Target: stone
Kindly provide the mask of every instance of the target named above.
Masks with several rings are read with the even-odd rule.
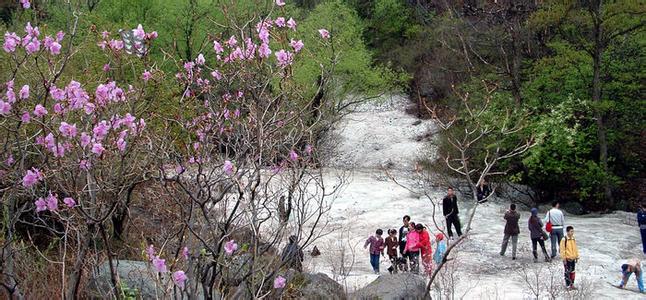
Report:
[[[300,290],[302,294],[302,299],[338,299],[343,300],[347,299],[343,286],[323,273],[319,273],[313,274],[305,273],[303,275],[305,280],[305,284]]]
[[[565,203],[561,204],[561,209],[570,214],[575,215],[583,215],[587,213],[583,206],[578,202],[570,201]]]
[[[427,296],[426,291],[426,281],[422,276],[410,273],[398,273],[396,274],[387,274],[379,276],[377,279],[366,286],[352,294],[350,298],[359,300],[368,299],[423,299]]]
[[[163,295],[162,289],[155,286],[155,272],[147,262],[140,261],[120,260],[115,260],[113,263],[119,277],[121,285],[137,295],[137,298],[150,299]],[[109,263],[110,262],[106,261],[98,267],[97,271],[93,276],[89,285],[89,291],[91,295],[103,298],[110,298],[114,297],[114,293],[111,278]]]

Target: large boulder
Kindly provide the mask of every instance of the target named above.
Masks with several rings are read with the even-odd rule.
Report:
[[[582,215],[587,213],[583,206],[578,202],[570,201],[565,203],[563,203],[560,207],[566,212],[573,215]]]
[[[155,285],[155,272],[148,263],[141,261],[117,260],[112,261],[119,277],[121,285],[125,291],[135,293],[138,298],[149,299],[158,297],[163,295],[162,289]],[[106,261],[100,265],[92,277],[89,291],[92,297],[107,298],[111,298],[115,296],[115,292],[112,285],[109,263],[110,262]]]
[[[351,299],[382,299],[386,300],[395,299],[423,299],[427,296],[426,291],[426,282],[423,277],[410,273],[398,273],[396,274],[387,274],[379,276],[376,280],[352,294]]]
[[[343,300],[347,299],[343,286],[323,273],[318,273],[314,274],[304,273],[304,286],[300,290],[302,297],[301,299],[339,299]]]

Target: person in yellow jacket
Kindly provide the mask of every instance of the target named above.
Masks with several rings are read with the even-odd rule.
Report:
[[[563,261],[565,272],[564,272],[566,287],[570,289],[574,289],[575,271],[575,265],[579,258],[579,254],[578,250],[574,236],[574,230],[573,226],[568,226],[566,229],[566,236],[561,239],[559,247],[560,255]]]

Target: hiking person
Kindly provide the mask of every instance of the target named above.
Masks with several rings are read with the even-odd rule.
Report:
[[[636,258],[633,258],[626,263],[621,265],[622,273],[622,278],[618,286],[620,288],[625,288],[632,273],[634,273],[640,293],[644,293],[645,291],[643,281],[642,269],[640,261]]]
[[[443,214],[446,220],[447,228],[449,239],[453,239],[453,234],[451,226],[454,226],[459,238],[462,235],[460,222],[458,214],[459,214],[458,206],[457,202],[457,198],[452,187],[448,187],[447,195],[443,199],[442,206],[443,210]]]
[[[298,244],[298,237],[295,235],[291,235],[288,240],[289,242],[283,250],[281,255],[281,259],[284,264],[288,268],[290,268],[300,272],[304,269],[302,267],[302,263],[304,259],[304,255],[302,250]]]
[[[398,263],[397,250],[399,243],[397,236],[397,229],[389,229],[388,232],[389,236],[385,240],[386,252],[392,265],[387,269],[391,273],[397,273],[398,267]]]
[[[578,250],[574,236],[574,230],[573,226],[567,226],[566,235],[560,242],[560,255],[564,265],[564,274],[566,285],[569,289],[574,289],[575,273],[575,267],[577,262],[579,258],[579,254]]]
[[[562,240],[564,235],[563,232],[565,221],[563,212],[559,209],[561,204],[557,201],[552,202],[552,208],[547,213],[544,220],[546,227],[547,232],[550,233],[551,247],[551,258],[556,257],[557,253],[557,247],[558,243]]]
[[[430,235],[423,224],[417,223],[415,228],[419,235],[419,243],[418,243],[421,255],[422,265],[424,269],[425,274],[430,276],[432,273],[432,263],[433,259],[432,254],[432,247],[431,242]]]
[[[414,229],[416,225],[413,221],[409,223],[410,230],[407,235],[406,240],[406,245],[404,250],[404,254],[408,256],[408,259],[410,263],[410,271],[414,273],[419,273],[419,245],[420,237],[418,232]]]
[[[531,208],[531,215],[528,221],[528,227],[530,232],[530,236],[532,244],[532,248],[534,259],[534,263],[538,262],[537,248],[537,244],[540,245],[545,258],[545,261],[548,262],[551,260],[546,250],[545,243],[544,241],[548,238],[547,234],[543,230],[543,224],[541,220],[538,216],[538,208]]]
[[[404,270],[407,271],[408,261],[407,263],[408,257],[404,252],[406,244],[406,239],[407,235],[410,230],[409,228],[410,216],[406,215],[403,218],[403,226],[400,227],[399,232],[399,248],[402,260],[402,265],[404,266]]]
[[[511,237],[512,245],[512,260],[516,260],[517,244],[518,240],[518,236],[520,232],[519,225],[520,214],[516,210],[516,204],[512,203],[507,211],[504,215],[504,219],[506,220],[506,224],[504,230],[504,236],[503,241],[501,247],[500,255],[504,257],[508,244],[509,240]]]
[[[488,183],[487,183],[485,179],[483,179],[477,187],[477,199],[479,203],[483,203],[486,202],[486,198],[491,194],[491,190]]]
[[[370,257],[370,262],[372,267],[375,274],[379,274],[380,255],[383,256],[383,251],[385,247],[384,245],[384,241],[382,237],[383,231],[382,229],[377,229],[375,235],[368,238],[364,245],[364,249],[369,247]]]
[[[436,249],[433,255],[433,258],[436,265],[439,265],[442,261],[443,256],[446,250],[446,241],[444,240],[444,236],[442,233],[438,233],[435,237],[436,245]]]
[[[646,254],[646,203],[641,203],[640,208],[637,214],[637,219],[640,230],[642,242],[643,252],[645,256]]]

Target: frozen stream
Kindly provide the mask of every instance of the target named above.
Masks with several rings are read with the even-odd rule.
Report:
[[[415,117],[404,113],[405,99],[397,97],[376,105],[364,106],[344,118],[330,136],[325,152],[330,153],[326,164],[329,169],[326,174],[331,178],[338,169],[352,169],[347,186],[337,195],[330,213],[332,232],[315,243],[323,254],[315,259],[307,256],[305,266],[311,271],[325,273],[345,284],[350,292],[365,286],[379,275],[372,274],[367,251],[362,248],[364,240],[377,229],[400,228],[402,215],[409,214],[413,220],[432,225],[432,206],[428,199],[418,196],[399,186],[385,176],[379,167],[390,166],[394,176],[403,182],[408,182],[413,171],[415,158],[421,155],[435,155],[417,138],[433,127],[430,121],[419,122]],[[521,233],[519,237],[519,252],[517,261],[510,260],[511,248],[505,258],[499,256],[504,224],[502,216],[508,203],[505,199],[496,199],[478,207],[471,235],[457,253],[453,270],[454,274],[455,298],[476,299],[527,299],[529,290],[519,271],[524,269],[529,274],[543,273],[540,278],[548,282],[550,269],[558,283],[562,287],[562,266],[559,261],[548,263],[533,263],[529,233],[526,226],[530,211],[521,209]],[[620,264],[632,256],[642,258],[639,231],[636,226],[626,224],[626,218],[634,218],[633,214],[618,212],[601,216],[566,216],[566,223],[575,227],[581,258],[577,266],[576,286],[589,286],[594,292],[593,299],[645,299],[646,296],[612,287],[607,282],[615,282],[620,278]],[[340,255],[338,244],[345,245],[347,259],[351,258],[350,250],[354,245],[356,262],[347,278],[335,277],[333,269],[339,266]],[[461,220],[466,223],[468,200],[458,195],[461,207]],[[429,191],[435,201],[440,201],[445,189]],[[389,264],[382,259],[381,269],[384,274]],[[632,277],[628,287],[636,290],[636,282]],[[439,225],[442,218],[438,210],[436,217]],[[432,233],[437,231],[430,225]]]

